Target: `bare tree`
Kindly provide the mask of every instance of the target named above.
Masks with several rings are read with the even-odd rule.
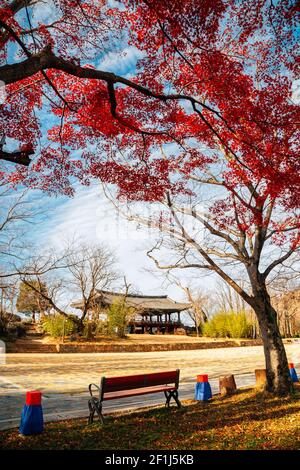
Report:
[[[276,280],[276,284],[273,287],[271,295],[273,303],[276,309],[278,315],[277,320],[281,332],[284,337],[292,337],[300,332],[300,315],[299,311],[300,301],[300,295],[299,276],[291,278],[288,276],[281,276]]]
[[[209,317],[210,299],[208,295],[200,291],[201,290],[192,291],[189,287],[185,287],[186,296],[188,300],[191,304],[191,308],[187,312],[190,318],[193,322],[195,326],[197,336],[200,336],[202,327],[204,323],[208,321]]]
[[[246,304],[244,300],[227,284],[223,282],[217,282],[216,295],[217,302],[219,306],[220,310],[225,312],[229,310],[229,311],[237,313],[246,310]]]
[[[0,265],[0,293],[1,297],[0,320],[3,324],[9,322],[14,315],[15,303],[18,287],[18,274],[20,266],[23,265],[29,248],[26,232],[27,226],[35,223],[43,216],[44,210],[29,197],[28,191],[15,191],[6,184],[0,184],[0,254],[1,258]]]
[[[12,282],[6,284],[2,282],[0,288],[0,333],[6,334],[7,327],[10,322],[14,322],[16,318],[19,318],[15,314],[15,300],[17,293],[18,286]]]
[[[286,244],[275,244],[272,237],[278,233],[276,222],[280,217],[280,207],[275,208],[273,201],[267,198],[262,205],[256,188],[250,186],[236,190],[233,196],[228,193],[226,182],[220,177],[210,174],[209,178],[205,175],[190,177],[192,195],[175,195],[168,192],[160,204],[160,213],[154,212],[149,216],[135,204],[117,205],[105,187],[105,193],[120,213],[130,220],[146,227],[157,230],[159,237],[156,243],[148,250],[147,254],[157,268],[167,272],[173,271],[182,272],[193,270],[202,273],[215,273],[242,298],[245,303],[255,311],[263,341],[269,390],[279,394],[288,394],[292,386],[288,372],[287,357],[276,320],[277,314],[270,297],[269,287],[279,270],[285,269],[286,263],[289,262],[289,267],[299,264],[299,247]],[[225,200],[232,197],[232,207],[226,206],[227,211],[225,220],[219,220],[219,216],[210,210],[213,203],[213,195],[219,204],[221,195]],[[240,219],[242,210],[237,201],[241,201],[260,217],[246,219],[252,230],[243,225]],[[218,190],[207,199],[203,188],[207,185],[216,186]],[[297,223],[287,224],[283,233],[297,232]],[[249,215],[245,212],[245,218]]]
[[[64,285],[61,279],[51,284],[47,276],[47,293],[44,288],[45,282],[45,277],[38,274],[27,276],[23,274],[21,276],[21,281],[29,288],[34,292],[45,302],[55,311],[66,318],[70,319],[70,314],[66,312],[65,308],[58,305],[59,300],[62,293],[62,289],[64,289]],[[77,324],[79,330],[81,326],[80,319],[72,315],[72,321]]]
[[[70,313],[66,312],[67,306],[61,308],[61,297],[71,292],[81,297],[81,314],[78,318],[72,314],[72,319],[77,325],[78,331],[82,331],[84,326],[83,323],[89,311],[94,311],[97,307],[95,297],[97,290],[105,289],[109,287],[114,281],[118,279],[118,275],[115,269],[115,258],[108,248],[104,246],[89,246],[82,244],[76,247],[72,241],[65,249],[62,254],[58,256],[48,255],[48,257],[40,256],[28,263],[23,273],[20,271],[20,277],[23,283],[29,287],[45,300],[56,312],[70,319]],[[46,283],[48,292],[46,293],[43,288]]]
[[[0,184],[0,254],[1,258],[0,263],[0,287],[14,285],[21,272],[25,275],[36,274],[42,274],[49,270],[56,268],[57,264],[61,264],[61,259],[54,260],[48,255],[32,257],[31,253],[36,251],[31,241],[27,236],[28,226],[36,226],[42,222],[45,216],[49,217],[49,207],[45,206],[45,203],[41,204],[37,199],[34,194],[27,191],[16,191],[7,184]]]
[[[105,245],[95,246],[90,246],[82,244],[77,250],[67,253],[66,258],[68,265],[68,273],[69,271],[68,281],[70,288],[76,293],[80,294],[82,300],[82,304],[81,326],[89,311],[97,309],[95,297],[96,291],[106,289],[112,285],[119,277],[115,268],[116,260],[112,252]]]
[[[40,208],[34,207],[28,196],[28,191],[17,192],[7,185],[4,184],[0,185],[0,253],[1,257],[0,274],[0,279],[5,277],[7,275],[12,263],[21,259],[22,252],[24,248],[24,237],[25,229],[27,224],[33,224],[35,219],[41,212]]]
[[[200,336],[201,330],[203,323],[207,322],[210,314],[213,308],[213,303],[212,294],[207,292],[205,293],[200,289],[192,285],[192,282],[184,282],[179,278],[175,276],[168,272],[167,277],[169,279],[170,283],[175,284],[184,292],[186,300],[190,303],[190,307],[187,311],[187,314],[190,319],[195,327],[197,337]]]

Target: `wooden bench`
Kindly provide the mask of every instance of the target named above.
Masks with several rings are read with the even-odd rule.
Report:
[[[166,400],[165,406],[169,407],[171,399],[173,398],[180,409],[181,404],[178,398],[179,376],[180,371],[178,370],[173,371],[145,374],[128,376],[114,377],[109,378],[103,377],[102,378],[99,386],[92,384],[89,385],[89,392],[91,396],[88,403],[90,413],[88,422],[90,425],[93,421],[96,412],[101,423],[104,424],[104,418],[102,412],[102,405],[103,401],[148,394],[165,392],[164,393]],[[93,393],[93,388],[97,389],[97,397]]]

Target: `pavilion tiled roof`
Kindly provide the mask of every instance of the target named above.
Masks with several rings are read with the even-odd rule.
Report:
[[[127,294],[126,299],[126,307],[133,307],[141,311],[147,311],[148,313],[155,312],[171,313],[175,312],[179,312],[187,309],[191,307],[191,304],[187,303],[183,303],[177,302],[171,299],[167,295],[159,296],[137,295],[135,294]],[[106,291],[101,291],[99,290],[95,296],[95,301],[104,307],[110,305],[119,298],[122,298],[125,294],[121,293]],[[78,309],[82,308],[82,301],[78,301],[71,304],[71,306]]]

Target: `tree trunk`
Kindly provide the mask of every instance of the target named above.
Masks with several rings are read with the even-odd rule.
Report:
[[[271,392],[275,393],[282,396],[290,393],[293,387],[289,372],[286,353],[280,333],[277,321],[277,314],[271,303],[270,298],[265,285],[261,280],[257,289],[255,289],[253,307],[257,316],[264,348],[267,377],[266,389]]]
[[[77,333],[82,333],[84,329],[84,318],[80,318],[77,324]]]
[[[84,330],[84,321],[88,313],[88,308],[85,307],[83,310],[82,315],[79,319],[77,326],[77,333],[82,333]]]

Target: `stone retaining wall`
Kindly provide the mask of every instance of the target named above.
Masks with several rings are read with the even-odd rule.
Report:
[[[262,341],[258,339],[249,341],[237,340],[220,341],[192,343],[146,344],[95,344],[91,343],[87,344],[80,344],[64,343],[55,345],[58,353],[89,353],[96,352],[94,353],[105,352],[145,352],[185,350],[208,349],[232,347],[238,347],[262,345]]]

